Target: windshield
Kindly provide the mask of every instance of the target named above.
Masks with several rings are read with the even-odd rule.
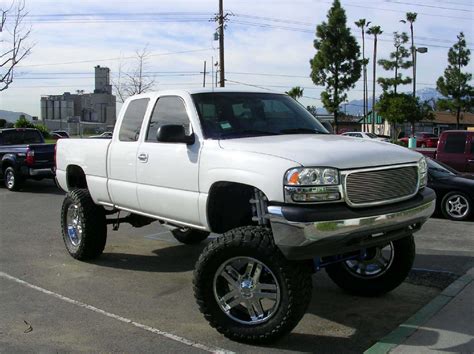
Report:
[[[458,175],[457,171],[453,169],[448,166],[437,161],[435,161],[431,159],[427,159],[428,166],[429,170],[429,172],[433,177],[437,178],[441,178]]]
[[[377,139],[378,137],[378,136],[372,133],[365,133],[366,135],[373,139]]]
[[[3,131],[0,135],[0,140],[3,145],[18,145],[39,143],[43,143],[43,139],[41,133],[36,130],[9,130]]]
[[[255,136],[294,134],[328,134],[327,130],[323,127],[321,123],[302,106],[293,99],[285,95],[268,93],[223,93],[202,93],[192,95],[195,104],[198,112],[205,137],[213,139],[220,139],[239,138]]]

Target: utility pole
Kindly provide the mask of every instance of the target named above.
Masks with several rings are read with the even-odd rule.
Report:
[[[219,62],[220,66],[219,85],[221,87],[225,87],[225,81],[224,58],[224,19],[225,21],[223,10],[223,0],[219,0],[219,12],[218,16],[219,32]]]
[[[203,88],[207,87],[206,86],[206,73],[207,75],[206,68],[206,61],[204,61],[204,65],[203,78]]]

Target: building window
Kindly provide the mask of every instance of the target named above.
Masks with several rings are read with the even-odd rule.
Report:
[[[119,133],[119,141],[137,141],[139,137],[141,127],[146,111],[149,102],[149,98],[147,98],[132,100],[129,104],[124,115],[121,125]]]

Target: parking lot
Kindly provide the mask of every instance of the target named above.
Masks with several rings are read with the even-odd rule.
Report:
[[[109,228],[108,241],[103,256],[98,260],[87,263],[76,261],[67,254],[61,236],[59,217],[63,194],[49,181],[27,183],[23,191],[14,193],[0,187],[0,351],[55,351],[141,352],[150,351],[171,352],[227,351],[242,352],[361,352],[389,333],[437,295],[445,287],[471,267],[474,261],[474,224],[470,222],[453,222],[441,219],[431,219],[417,235],[417,255],[414,269],[404,284],[386,296],[378,298],[363,298],[346,295],[328,279],[324,271],[313,276],[313,298],[307,314],[290,335],[268,347],[256,347],[229,341],[211,328],[199,312],[192,293],[192,274],[194,265],[204,245],[190,246],[178,244],[167,230],[154,223],[138,230],[123,224],[116,233]]]

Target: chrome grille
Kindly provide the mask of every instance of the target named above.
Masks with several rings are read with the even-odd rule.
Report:
[[[349,173],[346,177],[345,184],[347,202],[351,205],[380,204],[394,200],[400,199],[414,195],[417,191],[418,183],[418,175],[417,166],[406,166],[404,167],[354,172]]]

